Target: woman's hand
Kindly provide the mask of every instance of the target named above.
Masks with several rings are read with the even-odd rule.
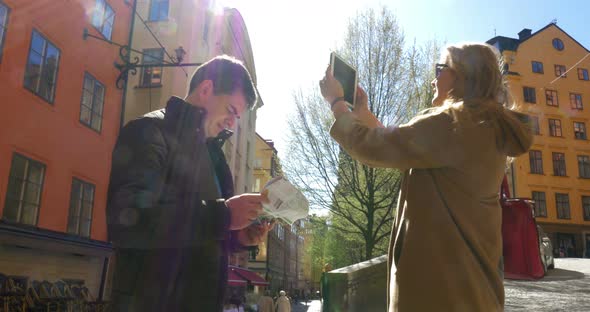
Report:
[[[357,85],[356,95],[355,100],[354,106],[353,113],[357,112],[362,113],[369,111],[368,104],[368,98],[367,94],[364,90],[360,85]]]
[[[321,94],[328,103],[332,104],[335,99],[343,97],[344,93],[343,88],[340,82],[335,78],[331,72],[331,66],[328,66],[326,70],[324,78],[319,82]]]

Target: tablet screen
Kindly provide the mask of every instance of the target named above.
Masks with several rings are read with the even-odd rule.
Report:
[[[354,105],[354,101],[356,90],[356,69],[350,66],[334,53],[332,53],[332,62],[333,74],[336,79],[341,83],[344,90],[344,97],[347,102]]]

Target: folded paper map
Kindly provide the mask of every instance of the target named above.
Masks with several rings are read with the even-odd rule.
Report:
[[[305,196],[296,187],[283,177],[279,176],[274,178],[267,182],[263,188],[262,193],[266,192],[269,200],[269,203],[263,205],[264,212],[263,217],[270,218],[276,218],[281,219],[290,224],[292,224],[299,219],[307,217],[309,210],[309,203]]]

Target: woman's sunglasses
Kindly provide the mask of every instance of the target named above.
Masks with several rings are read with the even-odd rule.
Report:
[[[450,67],[446,64],[436,64],[435,67],[435,76],[437,79],[444,68],[447,68]]]

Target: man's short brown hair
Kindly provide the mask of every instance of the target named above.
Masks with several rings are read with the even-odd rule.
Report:
[[[257,99],[257,95],[253,83],[251,76],[247,69],[240,60],[226,55],[221,55],[210,60],[199,66],[195,71],[190,82],[188,93],[190,95],[193,91],[202,81],[209,80],[213,81],[213,91],[215,95],[230,95],[238,91],[243,91],[249,110],[253,107]]]

